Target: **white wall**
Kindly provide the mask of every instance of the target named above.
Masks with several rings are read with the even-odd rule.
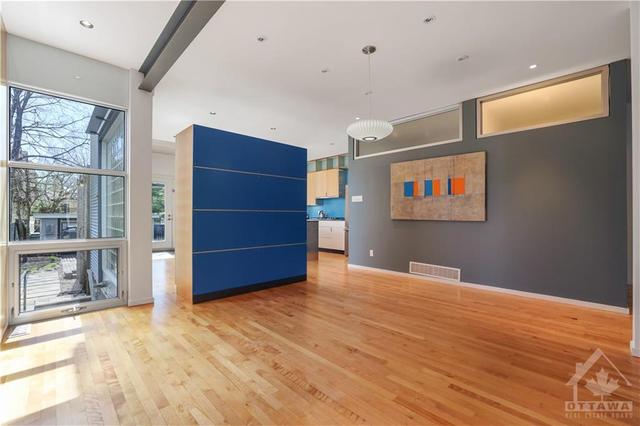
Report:
[[[175,154],[162,152],[153,152],[152,157],[152,172],[153,176],[164,176],[174,178],[175,176]]]
[[[631,2],[630,10],[631,40],[631,62],[632,84],[632,201],[632,212],[633,270],[633,328],[631,346],[631,351],[633,355],[640,357],[640,230],[640,4],[636,2]]]
[[[127,70],[108,64],[9,34],[7,41],[7,77],[10,83],[15,83],[93,101],[127,108],[129,100],[129,76]]]

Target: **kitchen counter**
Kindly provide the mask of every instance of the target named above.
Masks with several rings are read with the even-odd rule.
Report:
[[[319,233],[318,237],[319,249],[324,250],[338,252],[344,252],[345,248],[345,231],[346,225],[345,220],[341,219],[335,219],[333,220],[318,220]]]
[[[318,248],[319,225],[319,221],[308,219],[307,222],[307,260],[317,260],[319,247]]]
[[[346,249],[346,223],[344,218],[332,217],[326,218],[307,218],[307,260],[316,260],[318,257],[318,251],[320,250],[345,253]]]

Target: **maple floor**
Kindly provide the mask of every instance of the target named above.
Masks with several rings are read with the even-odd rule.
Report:
[[[33,324],[31,335],[4,341],[0,355],[0,424],[311,424],[457,424],[490,425],[617,424],[640,425],[640,360],[629,355],[631,316],[348,268],[343,256],[321,252],[319,263],[310,263],[308,281],[192,306],[176,303],[172,259],[154,260],[154,305],[118,308]],[[619,387],[604,400],[630,400],[634,405],[633,418],[566,418],[564,403],[572,398],[572,387],[565,385],[575,371],[576,363],[585,361],[599,347],[633,385],[628,386],[612,374],[599,383],[612,389],[617,378]],[[579,398],[597,400],[581,382]],[[596,377],[596,370],[584,377]]]

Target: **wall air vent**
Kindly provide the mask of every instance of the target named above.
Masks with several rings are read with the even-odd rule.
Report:
[[[452,281],[460,282],[461,269],[455,268],[410,261],[409,268],[409,273],[414,274]]]

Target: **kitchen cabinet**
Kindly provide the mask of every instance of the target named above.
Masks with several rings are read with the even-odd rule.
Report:
[[[319,230],[318,243],[319,248],[324,249],[344,251],[345,247],[345,221],[333,220],[320,220],[318,230]]]
[[[324,198],[338,198],[340,195],[340,178],[339,180],[340,170],[338,169],[332,169],[330,170],[323,171],[324,175],[324,182],[325,186],[324,190]],[[318,196],[322,199],[322,192],[319,192]]]
[[[308,206],[312,205],[316,205],[316,197],[317,173],[307,173],[307,204]]]
[[[328,189],[327,180],[327,171],[321,171],[319,172],[315,172],[316,178],[316,187],[315,185],[316,193],[315,191],[316,198],[326,198],[327,193]]]
[[[338,198],[344,196],[345,172],[340,169],[331,169],[308,173],[307,178],[307,205],[315,205],[317,199],[330,198]]]

